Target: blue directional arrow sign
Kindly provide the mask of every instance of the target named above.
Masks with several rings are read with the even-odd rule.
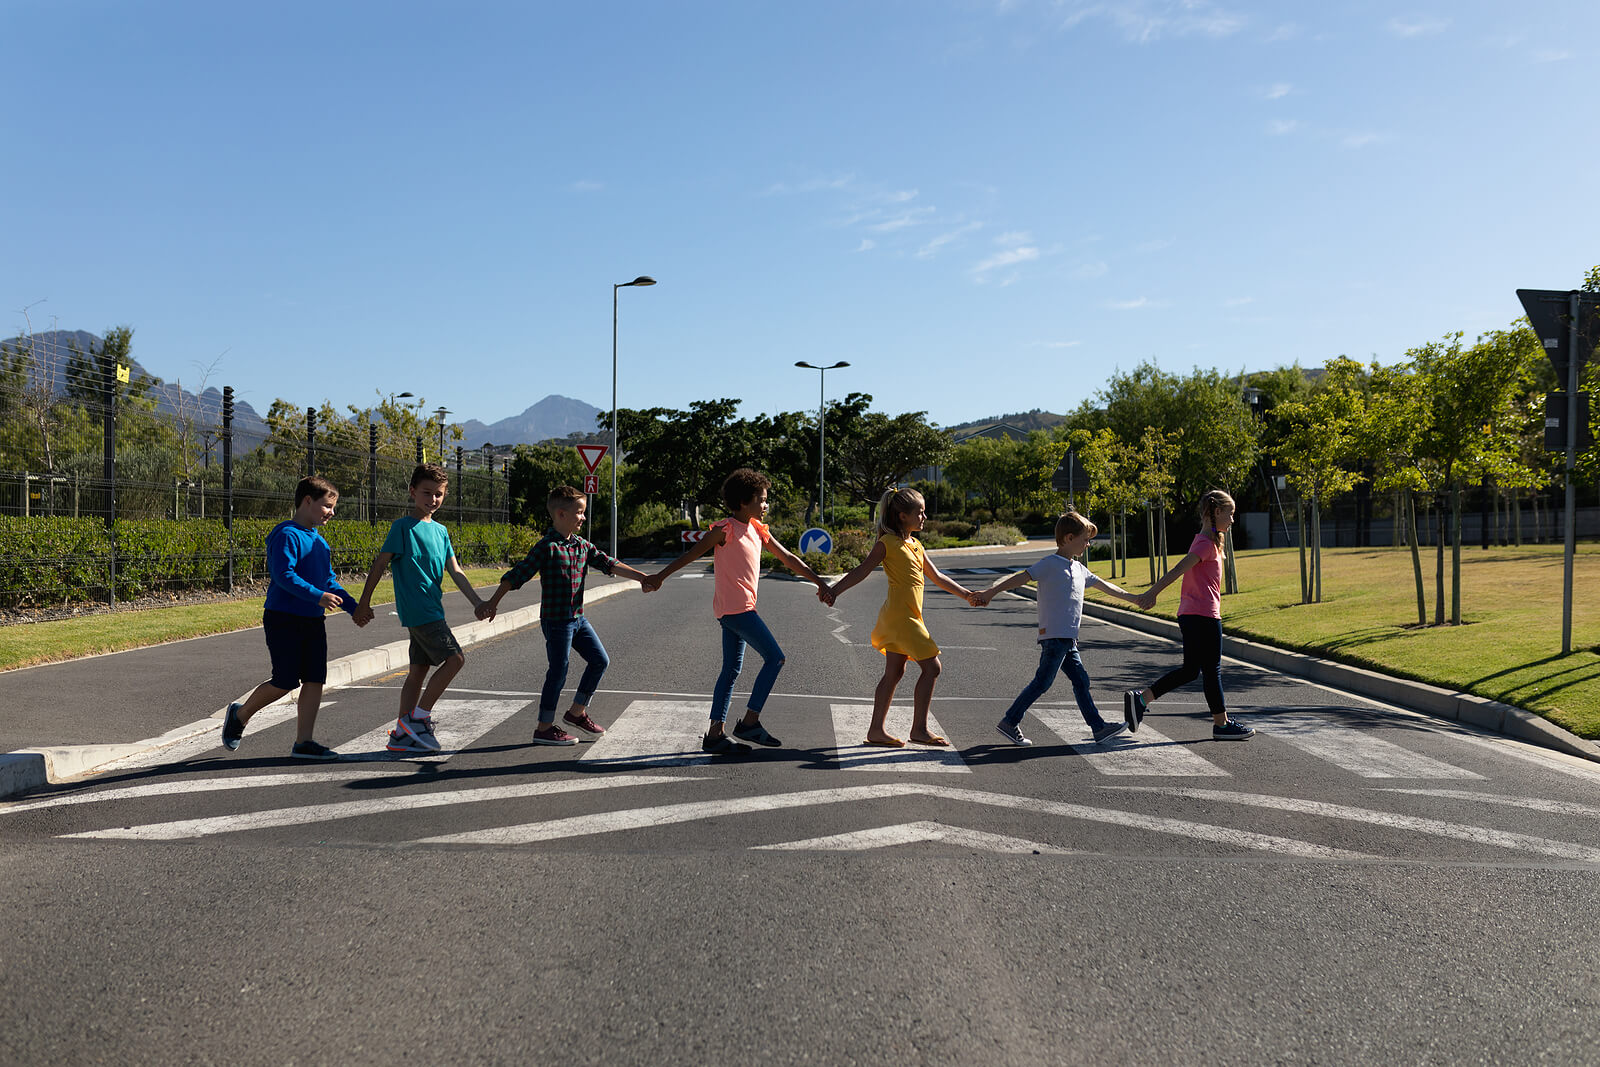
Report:
[[[815,551],[827,554],[832,553],[832,540],[830,535],[826,530],[819,528],[812,528],[805,531],[801,536],[798,543],[799,551],[802,555],[809,552]]]

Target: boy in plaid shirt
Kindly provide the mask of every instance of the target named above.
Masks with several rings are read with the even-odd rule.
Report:
[[[586,496],[572,486],[558,486],[546,501],[553,525],[523,559],[504,575],[496,591],[476,612],[479,619],[492,619],[503,596],[538,575],[541,583],[541,625],[547,649],[548,669],[540,697],[539,725],[532,739],[535,745],[575,745],[579,740],[555,724],[555,711],[566,680],[571,650],[575,650],[587,663],[572,704],[563,721],[595,736],[605,732],[586,712],[610,660],[596,632],[583,613],[583,593],[588,567],[592,564],[607,575],[619,574],[644,583],[647,575],[607,555],[577,533],[586,517]]]

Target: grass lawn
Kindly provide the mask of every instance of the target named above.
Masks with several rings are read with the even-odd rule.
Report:
[[[77,618],[0,627],[0,670],[9,669],[158,644],[164,642],[237,630],[260,625],[263,597],[168,607],[126,610]],[[463,568],[475,588],[497,584],[505,568]],[[392,580],[386,576],[375,589],[373,605],[393,603]],[[362,582],[346,583],[346,588],[359,597]]]
[[[1532,710],[1582,737],[1600,739],[1600,605],[1587,594],[1600,583],[1600,545],[1580,544],[1575,559],[1571,654],[1561,656],[1563,558],[1561,545],[1482,549],[1463,545],[1461,559],[1461,626],[1418,627],[1414,576],[1409,549],[1324,549],[1322,602],[1303,605],[1299,602],[1299,553],[1294,548],[1241,552],[1236,563],[1240,593],[1223,598],[1224,629],[1237,635],[1487,697]],[[1435,562],[1432,548],[1422,549],[1422,563],[1428,620],[1433,619]],[[1134,558],[1121,585],[1134,591],[1148,587],[1148,562]],[[1169,588],[1154,612],[1169,617],[1176,615],[1177,592]],[[1450,579],[1449,548],[1445,560],[1446,620]],[[1095,562],[1095,572],[1109,575],[1109,563]]]

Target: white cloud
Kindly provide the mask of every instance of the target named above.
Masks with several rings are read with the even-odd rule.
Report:
[[[1151,306],[1151,301],[1146,297],[1142,296],[1136,299],[1110,302],[1107,306],[1113,310],[1134,310],[1146,307]]]
[[[917,255],[923,259],[935,255],[945,245],[966,234],[981,228],[983,224],[978,221],[972,221],[933,238],[917,251]]]
[[[1071,341],[1036,341],[1028,342],[1026,347],[1030,348],[1065,349],[1079,346],[1084,343],[1080,340],[1073,340]]]
[[[1175,243],[1173,239],[1167,238],[1161,238],[1144,242],[1134,247],[1134,252],[1141,254],[1148,254],[1164,250],[1170,247]]]
[[[876,242],[870,239],[863,239],[855,251],[859,253],[869,251],[876,247]]]
[[[1143,44],[1168,36],[1183,37],[1196,35],[1214,38],[1228,37],[1244,28],[1247,19],[1207,0],[1071,0],[1062,26],[1069,29],[1089,20],[1103,20],[1119,30],[1128,41]]]
[[[1225,300],[1224,306],[1229,307],[1235,307],[1247,305],[1253,303],[1255,297],[1236,297]]]
[[[931,207],[924,207],[904,212],[899,215],[868,226],[869,230],[880,233],[889,233],[912,226],[921,225],[929,221],[935,210]]]
[[[1438,35],[1450,26],[1449,20],[1445,19],[1423,17],[1410,20],[1406,20],[1396,17],[1389,20],[1386,28],[1397,37],[1409,38]]]
[[[581,179],[573,182],[569,187],[573,192],[591,192],[598,191],[604,188],[603,184],[597,181],[585,179]]]
[[[915,189],[898,191],[888,194],[885,199],[891,203],[904,203],[916,198],[920,190]]]
[[[1279,99],[1288,95],[1292,92],[1292,86],[1287,83],[1275,83],[1266,90],[1265,94],[1265,98],[1269,100],[1274,100]]]
[[[1543,63],[1560,62],[1573,58],[1573,53],[1567,50],[1552,49],[1535,52],[1533,57],[1536,62]]]
[[[1018,246],[1032,243],[1032,236],[1027,231],[1008,231],[998,235],[994,239],[994,243],[1001,246]]]
[[[1267,131],[1272,136],[1283,136],[1294,132],[1300,127],[1300,120],[1295,119],[1291,120],[1275,120],[1268,122]]]
[[[1358,149],[1385,140],[1381,135],[1370,132],[1356,132],[1344,136],[1341,140],[1342,147],[1350,149]]]
[[[1105,276],[1109,271],[1109,265],[1103,261],[1094,261],[1081,264],[1072,270],[1068,276],[1074,280],[1087,280]]]
[[[1025,246],[1002,251],[976,264],[971,270],[974,275],[981,277],[996,269],[1036,260],[1040,257],[1039,248]]]
[[[762,195],[789,195],[841,189],[849,187],[854,180],[854,174],[844,174],[831,177],[818,177],[794,184],[779,182],[773,184],[763,191]]]

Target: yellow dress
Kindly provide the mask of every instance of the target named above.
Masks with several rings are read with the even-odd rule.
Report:
[[[924,550],[919,540],[914,538],[907,540],[887,532],[879,539],[885,550],[882,565],[888,581],[888,594],[871,634],[871,644],[881,652],[902,654],[919,661],[937,656],[941,653],[925,626],[922,609],[924,585]]]

